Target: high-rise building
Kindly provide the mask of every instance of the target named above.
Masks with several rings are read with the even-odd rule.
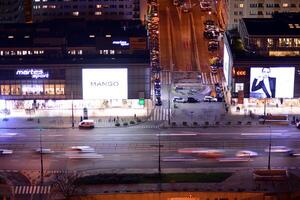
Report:
[[[0,3],[0,23],[7,23],[24,22],[26,21],[25,16],[25,8],[24,8],[26,0],[1,0]],[[29,2],[28,0],[27,3]]]
[[[146,6],[143,6],[147,0],[124,0],[120,1],[112,0],[52,0],[32,0],[32,7],[33,11],[32,14],[33,18],[33,22],[45,21],[54,19],[67,18],[83,18],[89,20],[102,20],[106,19],[115,20],[143,20],[144,16],[144,12],[140,11]]]
[[[236,28],[238,25],[240,19],[243,18],[271,18],[273,13],[282,12],[300,12],[300,4],[299,0],[242,0],[244,1],[238,0],[227,0],[228,25],[227,28],[229,29]]]

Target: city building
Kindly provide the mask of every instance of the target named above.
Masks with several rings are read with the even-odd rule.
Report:
[[[73,20],[59,20],[28,24],[0,24],[0,31],[0,106],[11,110],[18,109],[45,109],[59,106],[61,110],[70,109],[70,101],[74,100],[75,104],[78,109],[85,107],[92,109],[101,109],[114,107],[127,108],[144,108],[144,105],[140,105],[140,99],[150,99],[150,77],[149,54],[146,28],[138,21],[88,21],[71,19]]]
[[[273,13],[284,12],[300,12],[300,4],[299,0],[242,0],[244,1],[238,0],[227,0],[227,6],[228,29],[237,28],[240,19],[245,18],[271,18]]]
[[[31,0],[1,0],[0,3],[0,23],[14,23],[27,22],[27,23],[32,21],[32,15]]]
[[[146,0],[123,0],[125,1],[107,0],[103,1],[97,0],[50,0],[46,1],[42,0],[33,0],[32,5],[33,10],[32,14],[34,22],[56,19],[69,18],[77,19],[82,18],[90,20],[97,20],[95,19],[104,20],[139,20],[144,21],[146,12]]]
[[[240,104],[255,105],[267,99],[271,105],[277,106],[282,104],[294,106],[300,105],[300,23],[300,13],[284,13],[282,14],[275,14],[273,18],[259,18],[255,19],[251,18],[244,18],[240,21],[238,33],[236,30],[227,31],[224,38],[224,58],[223,69],[227,88],[230,92],[232,101]]]

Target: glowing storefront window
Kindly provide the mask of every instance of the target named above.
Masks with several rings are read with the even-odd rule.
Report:
[[[30,85],[28,84],[24,84],[26,85],[22,85],[22,94],[25,95],[41,95],[43,92],[43,85],[41,84],[34,84]]]
[[[45,94],[48,95],[54,95],[55,93],[55,85],[53,84],[45,84]]]
[[[56,95],[64,95],[65,94],[64,90],[65,92],[65,85],[63,84],[57,84],[56,83],[55,88]]]
[[[269,51],[269,56],[275,56],[279,57],[290,56],[300,56],[300,51]]]
[[[294,38],[294,46],[296,47],[300,47],[300,38]]]
[[[267,46],[268,48],[273,47],[274,43],[273,39],[272,38],[268,38],[267,41]]]
[[[16,85],[11,85],[11,94],[14,95],[21,95],[21,86],[18,84],[14,84]]]
[[[1,95],[10,95],[10,85],[2,85],[0,86],[1,90]]]
[[[292,47],[292,38],[279,38],[279,47]]]

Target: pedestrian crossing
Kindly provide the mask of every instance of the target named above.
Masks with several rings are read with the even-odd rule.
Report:
[[[51,190],[51,186],[36,186],[30,185],[32,186],[13,186],[12,190],[15,195],[34,194],[50,194]]]
[[[221,79],[219,74],[215,74],[214,76],[214,74],[201,72],[201,76],[200,81],[203,85],[212,85],[217,83],[221,83]]]
[[[222,81],[220,74],[213,74],[209,72],[203,72],[199,73],[196,73],[200,75],[200,82],[204,85],[213,85],[217,83],[221,83]],[[160,71],[160,76],[161,84],[166,85],[172,84],[172,73],[169,71],[162,71],[161,73]],[[196,78],[195,76],[194,78]]]
[[[151,116],[148,121],[163,121],[168,120],[170,113],[170,109],[164,108],[157,108],[153,109],[153,112]]]
[[[172,73],[169,71],[162,71],[161,73],[160,71],[160,76],[161,84],[166,85],[170,85],[172,82]]]

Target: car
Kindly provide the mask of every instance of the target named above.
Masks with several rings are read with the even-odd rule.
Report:
[[[300,122],[297,122],[296,125],[297,128],[300,129]]]
[[[71,149],[72,151],[76,151],[82,153],[95,153],[95,149],[89,146],[72,146]]]
[[[13,152],[13,150],[4,149],[0,149],[0,155],[11,155]]]
[[[94,120],[91,120],[85,119],[78,123],[79,128],[94,128],[95,127],[95,123]]]
[[[248,158],[253,157],[257,157],[258,155],[259,154],[253,151],[245,150],[240,150],[242,151],[238,151],[236,154],[236,157],[250,157]]]
[[[155,105],[158,106],[162,106],[162,102],[160,97],[156,97]]]
[[[155,96],[161,96],[161,90],[159,89],[155,89],[154,93],[155,91]]]
[[[265,152],[278,153],[288,153],[292,151],[293,150],[285,146],[271,146],[271,149],[268,148],[270,147],[266,147],[265,150]]]
[[[210,96],[205,96],[203,99],[204,102],[217,102],[217,98]]]
[[[223,150],[213,149],[206,149],[208,150],[204,150],[198,154],[200,157],[209,158],[219,158],[224,156],[224,152]]]
[[[51,154],[55,152],[51,150],[52,149],[46,148],[44,148],[40,149],[42,148],[37,148],[35,151],[35,152],[45,154]]]
[[[212,20],[206,20],[204,23],[204,25],[215,25],[215,22]]]
[[[198,100],[193,97],[188,97],[186,102],[189,103],[197,103],[200,101]]]
[[[180,103],[185,103],[186,101],[184,98],[180,97],[174,97],[173,100],[173,102]]]
[[[200,7],[203,11],[204,10],[208,11],[212,9],[212,7],[210,3],[211,2],[205,1],[201,1],[200,3]]]

